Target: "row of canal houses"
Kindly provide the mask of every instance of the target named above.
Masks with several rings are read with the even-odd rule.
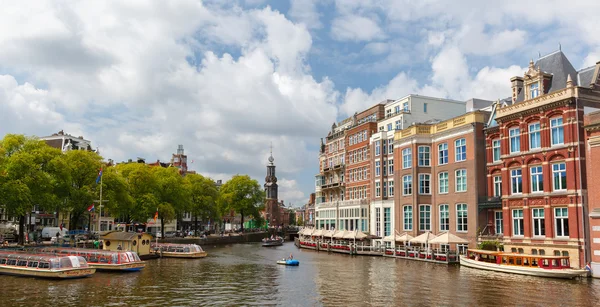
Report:
[[[600,182],[593,178],[600,176],[600,155],[595,162],[590,159],[600,142],[600,64],[579,70],[575,69],[560,49],[531,63],[524,75],[511,78],[511,97],[493,101],[474,99],[460,101],[412,95],[396,100],[386,100],[333,125],[326,138],[321,140],[319,172],[316,176],[315,228],[327,230],[357,230],[382,238],[398,233],[407,233],[414,237],[427,232],[438,234],[449,232],[469,241],[469,244],[454,246],[458,251],[476,247],[481,241],[496,241],[504,245],[504,250],[528,254],[569,255],[573,267],[584,267],[589,261],[595,272],[600,272]],[[371,243],[376,246],[394,244],[376,238]],[[594,162],[598,173],[594,173]]]

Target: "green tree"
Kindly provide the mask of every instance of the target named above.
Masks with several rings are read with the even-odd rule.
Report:
[[[165,222],[169,222],[175,218],[177,213],[184,211],[187,205],[187,201],[189,200],[189,194],[183,181],[183,177],[179,173],[177,168],[170,167],[168,168],[156,167],[151,170],[156,183],[156,187],[154,193],[158,202],[158,214],[161,221],[161,234],[163,239]]]
[[[7,134],[0,143],[2,157],[0,167],[0,200],[7,209],[8,214],[19,218],[19,244],[24,244],[25,222],[26,214],[32,211],[36,205],[41,209],[55,206],[58,202],[55,192],[56,182],[52,172],[53,161],[61,156],[60,151],[50,147],[44,142],[34,137],[26,137],[22,135]]]
[[[220,201],[221,211],[224,212],[232,210],[241,215],[241,227],[243,231],[244,216],[252,216],[255,220],[260,220],[259,210],[264,206],[265,194],[260,184],[256,180],[252,179],[247,175],[235,175],[227,182],[220,187]]]
[[[154,193],[157,187],[157,181],[151,169],[151,167],[143,163],[123,163],[116,166],[115,171],[120,174],[126,184],[127,192],[131,198],[131,203],[120,204],[114,209],[116,214],[123,217],[127,220],[145,221],[150,218],[152,218],[158,207],[159,201]]]
[[[214,181],[211,179],[198,174],[188,174],[184,179],[187,185],[190,199],[189,202],[189,210],[194,218],[195,228],[195,236],[198,236],[198,218],[209,219],[215,220],[219,218],[219,213],[217,205],[219,193]]]

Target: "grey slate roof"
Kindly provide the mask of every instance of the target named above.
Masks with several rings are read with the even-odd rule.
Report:
[[[577,72],[573,66],[570,62],[566,57],[563,52],[559,50],[552,53],[542,57],[538,59],[536,63],[534,64],[536,68],[540,68],[544,72],[549,73],[553,75],[550,87],[548,92],[551,92],[565,88],[568,76],[569,74],[574,81],[577,76]]]
[[[592,66],[587,68],[581,69],[578,73],[577,79],[574,81],[577,81],[578,86],[587,87],[589,87],[593,80],[592,81],[594,71],[596,66]]]

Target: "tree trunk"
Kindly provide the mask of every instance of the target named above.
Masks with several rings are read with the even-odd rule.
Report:
[[[194,217],[195,221],[195,225],[194,229],[195,237],[198,237],[198,217],[196,214]]]
[[[25,219],[25,215],[23,215],[19,217],[19,228],[18,241],[18,245],[24,245],[24,233]]]
[[[242,209],[240,213],[241,215],[241,232],[243,232],[244,222],[244,216],[243,211]]]
[[[164,219],[161,215],[160,221],[161,219],[161,239],[165,240],[163,239],[165,239],[164,224]]]

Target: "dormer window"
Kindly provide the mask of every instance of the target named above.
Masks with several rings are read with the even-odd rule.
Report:
[[[539,85],[537,82],[530,85],[530,97],[531,99],[535,98],[539,96]]]

